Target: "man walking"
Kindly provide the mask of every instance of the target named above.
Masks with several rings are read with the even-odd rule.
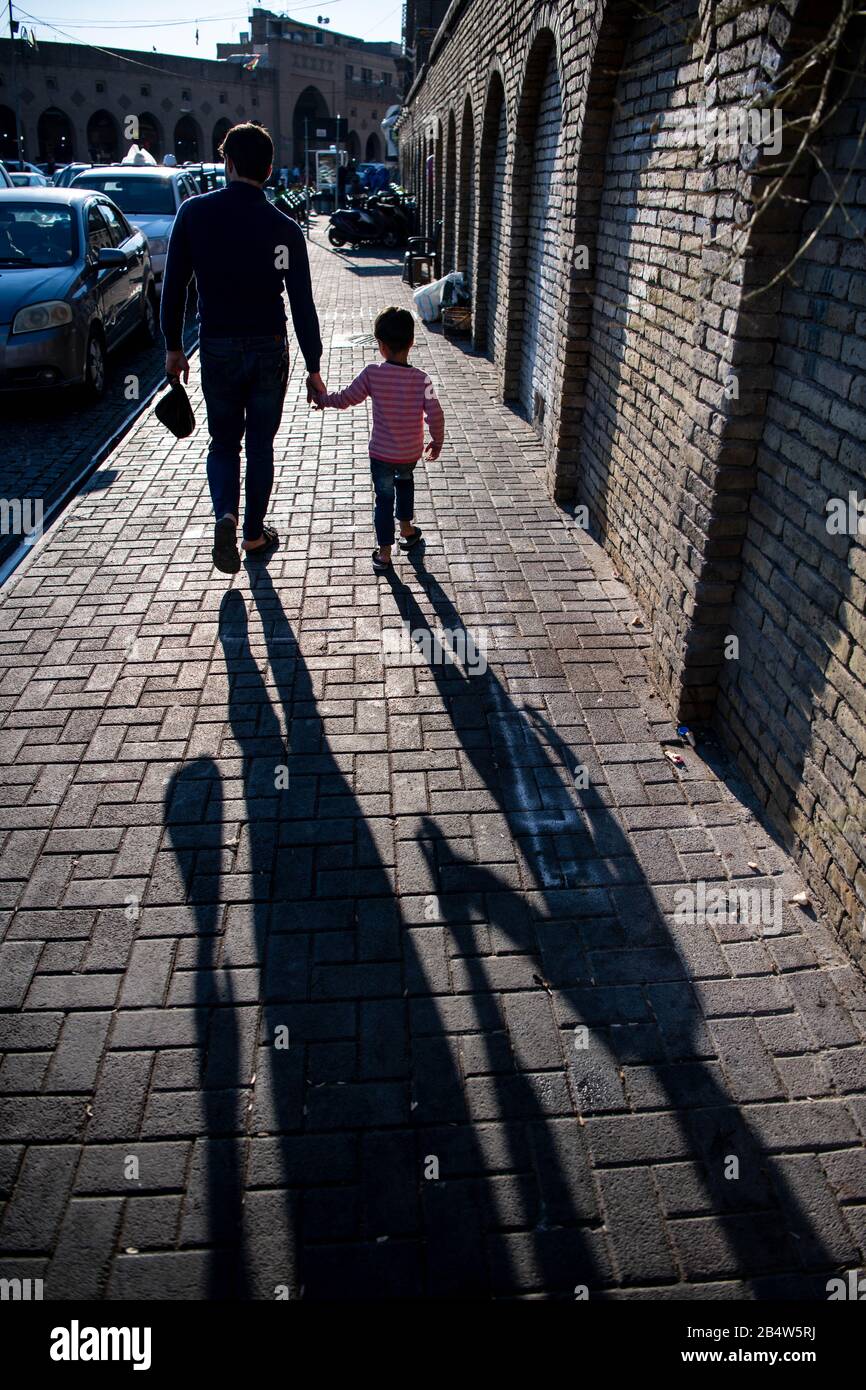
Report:
[[[243,548],[248,555],[270,551],[280,543],[276,531],[264,522],[273,484],[273,443],[281,418],[289,367],[283,288],[287,290],[294,328],[307,369],[308,402],[326,389],[319,372],[322,346],[312,291],[305,238],[299,225],[268,202],[262,189],[272,170],[273,143],[266,129],[254,124],[239,124],[228,132],[220,149],[226,163],[226,187],[189,200],[179,209],[170,238],[162,292],[161,322],[166,348],[166,376],[188,380],[189,364],[181,346],[187,288],[194,273],[197,283],[202,385],[210,434],[207,474],[216,519],[212,556],[218,570],[232,575],[240,569],[237,535],[240,511],[241,442],[245,439],[246,461]]]

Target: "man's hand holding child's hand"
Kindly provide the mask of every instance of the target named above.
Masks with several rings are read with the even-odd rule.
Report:
[[[320,403],[320,397],[324,396],[327,392],[325,383],[319,373],[310,373],[306,378],[307,400],[308,404],[312,404],[316,410],[320,410],[324,408]]]

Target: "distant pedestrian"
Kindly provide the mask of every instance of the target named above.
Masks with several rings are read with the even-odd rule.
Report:
[[[414,469],[421,456],[432,461],[439,457],[445,439],[444,413],[428,375],[410,365],[407,359],[414,343],[414,319],[407,310],[392,306],[382,311],[375,320],[374,332],[383,362],[368,365],[346,389],[332,394],[321,393],[313,402],[316,409],[345,409],[362,403],[368,396],[372,400],[373,426],[369,444],[371,472],[375,497],[374,524],[378,545],[372,556],[373,570],[381,574],[393,569],[391,555],[395,534],[395,512],[400,524],[401,548],[409,552],[421,542],[422,529],[414,524]],[[430,429],[430,441],[424,447],[424,420]]]
[[[198,292],[201,376],[210,434],[207,474],[216,519],[212,554],[215,567],[227,574],[240,570],[237,534],[240,512],[241,444],[245,440],[246,460],[243,548],[248,554],[270,551],[279,544],[277,531],[264,523],[274,479],[273,442],[281,419],[289,369],[283,290],[287,290],[294,327],[307,369],[307,401],[326,391],[319,372],[322,346],[312,291],[305,237],[298,224],[269,202],[263,190],[272,168],[273,143],[266,129],[252,123],[233,126],[220,147],[226,166],[226,187],[185,201],[177,214],[170,238],[162,292],[161,322],[167,348],[165,366],[167,377],[188,379],[189,364],[181,346],[187,287],[194,274]]]

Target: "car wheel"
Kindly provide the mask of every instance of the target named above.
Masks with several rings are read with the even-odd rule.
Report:
[[[332,246],[339,248],[343,247],[345,244],[345,238],[334,228],[330,228],[328,234],[329,240]]]
[[[101,332],[96,328],[92,328],[88,340],[85,364],[84,392],[87,399],[94,401],[101,399],[105,392],[106,386],[106,362],[104,341]]]
[[[144,297],[142,313],[141,334],[144,341],[151,345],[156,342],[158,334],[158,321],[155,297],[152,291],[148,291]]]

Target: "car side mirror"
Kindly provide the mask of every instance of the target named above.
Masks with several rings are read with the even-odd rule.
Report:
[[[126,254],[122,249],[113,247],[102,247],[98,249],[97,260],[97,266],[101,269],[126,267],[128,263]]]

